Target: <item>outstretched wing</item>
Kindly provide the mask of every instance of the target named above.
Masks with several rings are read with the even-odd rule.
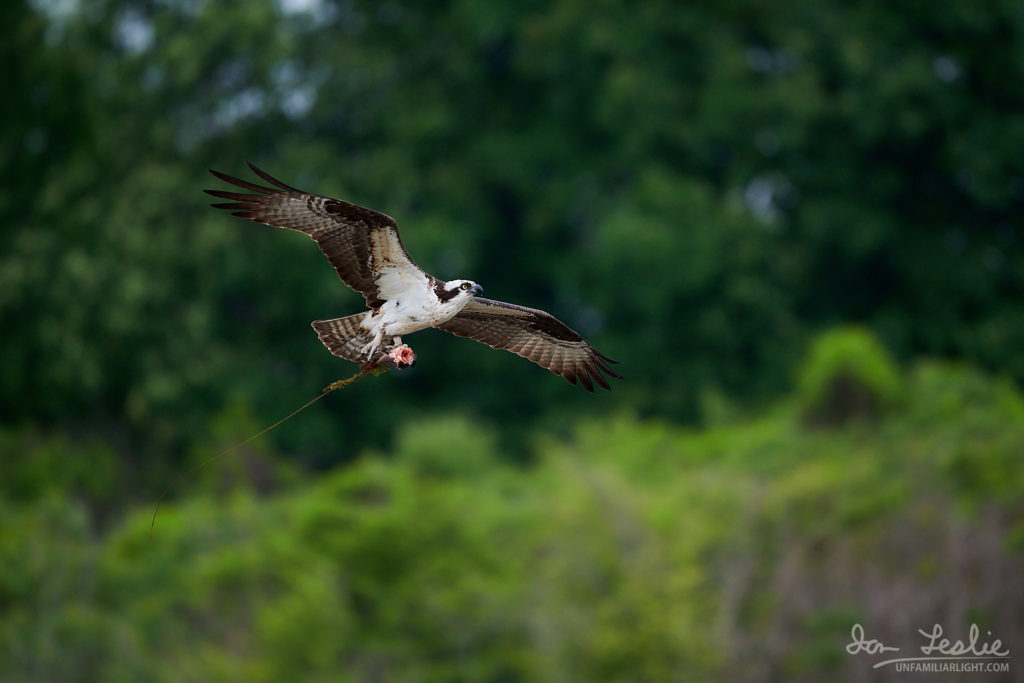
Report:
[[[509,350],[563,377],[572,384],[580,383],[587,391],[593,392],[593,382],[610,391],[610,387],[601,372],[618,379],[623,379],[608,367],[608,363],[618,363],[598,352],[582,337],[549,313],[508,303],[475,297],[458,315],[437,327],[459,336],[473,339],[497,349]]]
[[[211,170],[216,178],[253,192],[249,194],[219,190],[204,190],[208,194],[231,202],[212,204],[213,207],[231,211],[232,215],[268,225],[300,231],[310,236],[324,253],[344,283],[363,295],[369,307],[375,309],[407,287],[415,285],[427,286],[431,278],[411,260],[401,243],[395,221],[387,215],[343,201],[301,191],[285,184],[249,163],[250,170],[275,187],[266,187]]]

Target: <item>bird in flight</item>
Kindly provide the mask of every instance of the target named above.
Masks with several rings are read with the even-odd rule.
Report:
[[[251,171],[274,187],[267,187],[211,170],[215,177],[249,191],[204,190],[207,194],[230,201],[210,206],[231,211],[232,215],[261,224],[300,231],[313,239],[335,269],[343,283],[362,294],[369,310],[345,317],[311,322],[321,341],[335,355],[357,363],[374,359],[384,347],[401,346],[401,336],[432,327],[515,353],[592,392],[594,384],[610,391],[610,386],[602,373],[621,379],[607,364],[618,363],[594,349],[584,338],[549,313],[509,303],[482,298],[483,287],[470,279],[441,280],[424,272],[413,262],[401,243],[395,221],[390,216],[340,200],[305,192],[284,184],[250,163]]]

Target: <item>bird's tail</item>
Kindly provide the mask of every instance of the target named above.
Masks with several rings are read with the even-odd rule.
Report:
[[[341,318],[326,320],[314,321],[310,323],[322,342],[332,354],[354,362],[360,362],[366,359],[361,354],[362,349],[373,337],[360,325],[369,313],[368,311]]]

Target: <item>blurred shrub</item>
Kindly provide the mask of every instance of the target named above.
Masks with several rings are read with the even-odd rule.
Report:
[[[917,424],[948,424],[950,429],[998,431],[1002,425],[1024,422],[1024,399],[1012,380],[1006,377],[990,375],[963,363],[933,360],[923,360],[914,366],[908,376],[908,390],[915,398],[907,406],[908,416]]]
[[[13,500],[28,501],[51,495],[66,497],[78,496],[95,504],[106,504],[125,501],[117,454],[111,445],[96,437],[87,437],[74,440],[62,434],[50,435],[27,429],[0,429],[0,496]]]
[[[994,500],[1005,502],[1017,500],[1024,489],[1024,470],[1021,466],[1021,456],[1024,452],[1024,429],[1007,429],[1007,425],[1024,425],[1024,398],[1011,381],[1003,377],[992,377],[964,364],[936,361],[918,363],[909,376],[909,387],[916,399],[908,407],[908,417],[917,428],[933,430],[936,437],[946,441],[936,454],[942,471],[967,504],[976,509]]]
[[[0,680],[14,680],[851,680],[861,677],[871,664],[841,651],[852,622],[863,623],[886,642],[901,642],[920,624],[944,623],[952,630],[973,620],[1009,643],[1022,639],[1020,591],[1008,590],[1023,572],[1024,398],[1011,384],[956,365],[926,362],[909,371],[900,409],[849,429],[807,430],[795,426],[801,408],[787,402],[761,419],[698,431],[622,413],[611,420],[580,420],[562,437],[539,437],[529,466],[507,467],[492,429],[456,414],[406,423],[391,453],[363,455],[307,484],[262,498],[243,486],[218,496],[208,485],[194,498],[164,505],[152,541],[146,538],[152,509],[148,504],[103,532],[62,487],[36,489],[31,497],[3,488],[0,502]],[[51,457],[69,463],[90,452],[87,443],[48,441]]]
[[[800,367],[797,398],[804,421],[811,425],[832,426],[839,425],[855,418],[875,418],[897,403],[902,393],[902,380],[892,359],[873,334],[866,329],[851,327],[834,330],[821,335],[814,343],[809,354]]]
[[[461,477],[472,477],[493,467],[497,443],[495,434],[479,422],[462,415],[450,415],[403,424],[396,438],[396,451],[399,457],[417,473],[423,476],[440,478]]]

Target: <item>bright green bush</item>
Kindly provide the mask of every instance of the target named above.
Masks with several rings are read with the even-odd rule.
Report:
[[[900,400],[903,390],[901,377],[892,359],[873,334],[866,329],[852,327],[838,329],[824,334],[815,340],[809,353],[799,369],[797,400],[804,420],[810,424],[837,425],[855,418],[875,418],[894,406]]]

